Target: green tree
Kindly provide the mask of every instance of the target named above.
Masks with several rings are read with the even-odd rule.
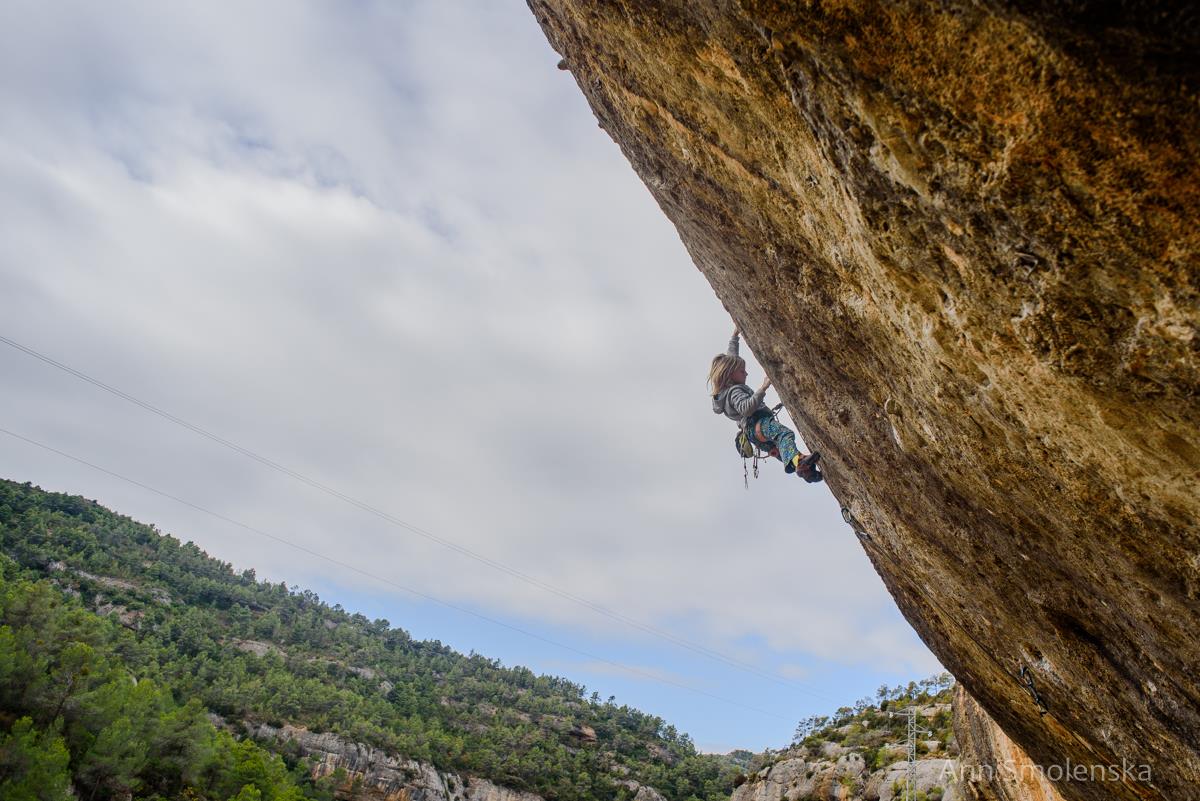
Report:
[[[8,734],[0,738],[0,797],[8,801],[71,801],[74,797],[71,791],[71,775],[69,769],[69,753],[62,739],[51,732],[38,732],[29,716],[17,720]]]

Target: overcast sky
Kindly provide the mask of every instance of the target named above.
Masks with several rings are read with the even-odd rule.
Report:
[[[386,579],[378,582],[20,441],[0,435],[0,476],[90,497],[267,578],[314,589],[326,600],[454,646],[567,677],[668,719],[709,749],[783,747],[799,718],[940,669],[897,611],[823,485],[807,485],[770,464],[746,491],[729,421],[712,414],[703,384],[709,359],[724,348],[732,323],[652,199],[590,111],[522,2],[87,3],[8,0],[0,15],[0,333],[489,560],[750,666],[743,670],[667,642],[348,505],[0,344],[0,426]],[[476,612],[488,621],[403,592],[397,584]]]

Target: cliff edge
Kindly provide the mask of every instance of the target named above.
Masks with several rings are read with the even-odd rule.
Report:
[[[1011,739],[1007,737],[965,691],[962,685],[957,685],[953,699],[954,727],[960,751],[958,769],[959,791],[964,801],[1061,801],[1061,797],[1046,776]]]
[[[1200,530],[1200,436],[1197,278],[1200,122],[1197,16],[1184,4],[1136,2],[773,2],[750,0],[529,0],[531,9],[598,116],[676,227],[691,256],[747,335],[811,448],[822,451],[829,486],[864,534],[863,545],[905,615],[942,662],[1036,764],[1147,765],[1151,776],[1056,783],[1066,799],[1200,799]]]

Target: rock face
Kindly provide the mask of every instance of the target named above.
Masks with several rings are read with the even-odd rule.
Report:
[[[1200,445],[1198,299],[1200,121],[1197,16],[1183,3],[992,0],[789,2],[754,0],[529,0],[531,9],[596,113],[676,227],[698,267],[743,329],[810,446],[823,452],[829,487],[867,536],[862,544],[908,619],[944,664],[1035,762],[1045,765],[1147,765],[1153,778],[1060,783],[1067,799],[1200,799]]]
[[[958,770],[961,792],[964,801],[1061,801],[1061,797],[1040,770],[1016,744],[1011,741],[964,690],[961,685],[956,690],[954,705],[954,726],[960,750]]]
[[[875,772],[868,771],[861,754],[845,754],[835,760],[820,758],[812,760],[799,756],[789,756],[756,774],[734,791],[730,801],[805,801],[812,799],[835,801],[891,801],[903,797],[903,789],[898,794],[894,789],[903,787],[907,771],[907,762],[899,762]],[[957,783],[957,764],[954,760],[926,759],[916,763],[913,785],[914,792],[943,801],[961,801]]]
[[[278,646],[272,643],[253,640],[246,640],[235,638],[228,640],[232,646],[237,649],[254,655],[260,657],[264,657],[272,653],[283,655],[284,651]]]
[[[914,765],[913,794],[928,801],[1062,801],[1062,797],[1023,751],[1005,735],[960,684],[955,690],[952,708],[954,735],[949,751],[960,754],[957,759],[934,756],[920,759]],[[881,769],[869,770],[861,748],[848,748],[825,742],[822,748],[795,746],[775,762],[752,775],[736,789],[730,801],[897,801],[903,797],[908,765],[904,758],[904,746],[899,747],[899,758]],[[928,717],[952,706],[939,704],[919,711]],[[877,751],[870,749],[865,752],[891,755],[890,750]]]
[[[330,733],[314,733],[302,728],[286,725],[281,728],[261,724],[246,727],[248,733],[257,740],[277,743],[291,742],[314,763],[313,775],[317,778],[333,775],[339,768],[345,771],[346,778],[338,797],[374,801],[544,801],[540,796],[499,786],[487,780],[472,777],[465,779],[456,774],[440,772],[431,765],[413,760],[404,759],[360,743],[355,743]],[[639,795],[636,801],[656,801]]]
[[[631,801],[665,801],[664,797],[657,791],[652,788],[631,780],[626,780],[619,783],[634,793],[633,797]]]
[[[917,762],[914,768],[913,785],[913,795],[919,793],[927,796],[937,796],[940,789],[940,801],[957,801],[961,798],[956,772],[958,764],[955,760],[943,759],[930,759]],[[864,798],[868,801],[899,801],[904,798],[904,789],[907,776],[907,762],[898,762],[873,775],[865,787]],[[1012,801],[1027,801],[1019,798]]]

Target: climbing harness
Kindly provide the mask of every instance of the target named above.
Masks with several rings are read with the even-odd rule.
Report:
[[[988,658],[1006,675],[1013,679],[1030,697],[1037,707],[1041,717],[1049,713],[1049,708],[1038,692],[1031,672],[1025,664],[1021,664],[1015,675],[962,624],[929,596],[925,595],[922,599],[931,606],[947,621],[958,627],[974,644]],[[872,550],[879,556],[887,560],[895,567],[899,568],[900,564],[891,554],[864,529],[860,521],[853,515],[848,506],[843,505],[840,510],[844,521],[851,526],[856,535],[865,546],[872,546]]]
[[[744,487],[749,490],[749,471],[747,462],[752,463],[753,476],[757,480],[759,476],[759,460],[778,455],[778,451],[773,446],[769,449],[763,447],[755,437],[751,437],[746,429],[739,429],[735,439],[735,447],[743,460]],[[783,402],[770,409],[767,415],[774,419],[777,418],[778,413],[783,407]],[[758,425],[765,415],[758,415],[752,424],[756,431],[761,434]]]

